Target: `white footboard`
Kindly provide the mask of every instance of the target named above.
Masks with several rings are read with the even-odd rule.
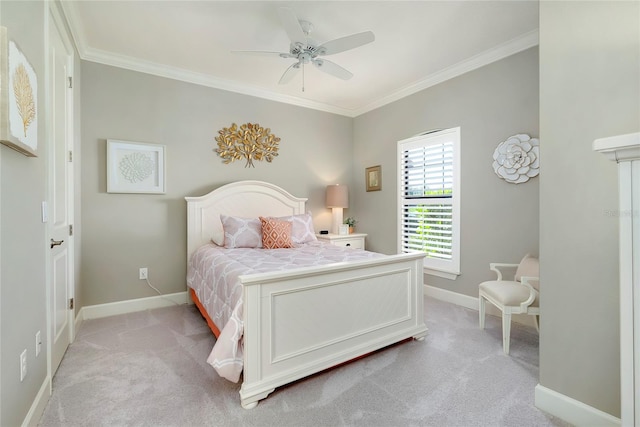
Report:
[[[244,376],[240,394],[242,406],[250,409],[277,387],[408,338],[422,339],[427,333],[423,313],[423,254],[403,254],[355,263],[341,263],[328,266],[271,273],[240,276],[244,289]]]

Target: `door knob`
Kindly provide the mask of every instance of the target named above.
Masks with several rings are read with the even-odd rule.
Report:
[[[61,240],[57,241],[52,238],[51,239],[51,246],[49,247],[53,248],[55,246],[61,245],[64,241],[65,240]]]

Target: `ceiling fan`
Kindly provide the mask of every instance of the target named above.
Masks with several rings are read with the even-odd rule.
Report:
[[[374,32],[366,31],[339,38],[319,44],[309,36],[315,27],[309,21],[299,20],[292,8],[279,8],[279,14],[284,28],[290,40],[289,52],[247,51],[232,51],[238,53],[259,55],[278,56],[286,59],[291,58],[297,61],[288,67],[279,80],[279,84],[287,84],[301,69],[303,73],[303,84],[302,89],[304,92],[304,65],[311,63],[319,70],[344,80],[350,79],[354,75],[349,71],[335,63],[324,58],[324,56],[332,55],[359,47],[375,40]]]

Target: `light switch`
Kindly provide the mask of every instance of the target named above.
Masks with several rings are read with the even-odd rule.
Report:
[[[42,221],[43,223],[47,223],[48,221],[48,205],[46,201],[43,201],[42,204],[41,209]]]

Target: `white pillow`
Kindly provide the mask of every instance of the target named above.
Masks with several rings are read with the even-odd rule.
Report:
[[[224,234],[224,230],[215,230],[213,234],[211,241],[216,245],[221,247],[224,246],[224,239],[225,235]]]

